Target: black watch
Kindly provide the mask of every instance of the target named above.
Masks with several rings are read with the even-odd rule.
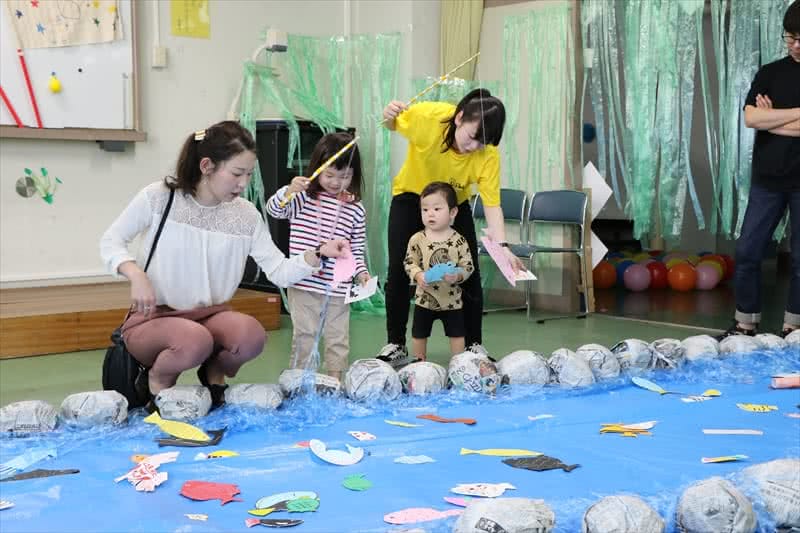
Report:
[[[321,249],[324,243],[319,243],[314,250],[315,256],[322,261],[329,259],[326,255],[325,257],[321,252]]]
[[[508,242],[502,242],[498,243],[500,247],[510,248],[510,246]]]

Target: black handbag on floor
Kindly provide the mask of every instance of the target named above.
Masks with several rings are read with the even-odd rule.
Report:
[[[102,384],[104,390],[113,390],[123,395],[127,400],[129,409],[140,407],[147,404],[150,396],[147,375],[148,369],[133,357],[126,348],[123,338],[121,329],[130,314],[130,309],[120,327],[116,328],[111,336],[112,345],[106,350],[102,371]],[[146,272],[151,261],[174,198],[175,192],[173,188],[170,192],[169,198],[161,218],[144,270]]]

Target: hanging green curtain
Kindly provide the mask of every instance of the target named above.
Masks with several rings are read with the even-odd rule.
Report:
[[[273,107],[288,124],[290,137],[287,159],[291,162],[301,158],[297,116],[316,122],[324,133],[349,126],[356,126],[363,167],[363,202],[368,214],[367,264],[371,273],[385,280],[387,269],[387,225],[391,188],[389,131],[379,126],[378,121],[383,106],[397,94],[400,51],[400,34],[385,34],[321,37],[289,35],[286,53],[267,53],[267,66],[245,62],[239,113],[241,123],[254,135],[256,120],[267,106]],[[264,201],[273,191],[264,191],[259,169],[257,165],[245,196],[259,206],[266,218]],[[350,308],[355,311],[383,313],[383,296],[379,295],[355,304]],[[346,102],[350,104],[352,117],[345,117]]]
[[[440,63],[443,72],[448,72],[467,58],[475,54],[479,49],[479,41],[484,8],[483,0],[441,0],[440,31]],[[473,79],[477,62],[473,60],[452,74],[467,80]]]

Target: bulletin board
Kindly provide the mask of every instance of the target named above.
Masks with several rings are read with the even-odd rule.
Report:
[[[136,4],[131,0],[3,0],[0,5],[0,86],[3,90],[0,101],[0,137],[138,141],[146,139],[139,126],[136,39]]]

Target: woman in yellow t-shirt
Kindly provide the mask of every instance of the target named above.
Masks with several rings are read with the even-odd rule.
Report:
[[[394,180],[388,226],[389,267],[385,287],[388,344],[376,356],[398,368],[416,359],[414,354],[409,355],[406,348],[406,331],[410,302],[410,282],[404,269],[404,260],[409,239],[423,228],[419,195],[428,183],[439,181],[448,183],[456,189],[459,207],[452,227],[467,239],[473,258],[475,271],[462,286],[464,318],[466,329],[465,343],[470,351],[487,354],[482,345],[482,325],[483,303],[477,256],[478,247],[469,201],[474,184],[482,197],[489,232],[496,241],[505,244],[504,219],[500,204],[500,156],[497,148],[502,136],[505,120],[505,110],[502,102],[485,89],[475,89],[466,95],[456,106],[442,102],[423,102],[408,107],[401,101],[391,101],[383,111],[386,127],[403,135],[408,141],[406,160]],[[516,268],[522,268],[522,264],[506,246],[506,251]]]

